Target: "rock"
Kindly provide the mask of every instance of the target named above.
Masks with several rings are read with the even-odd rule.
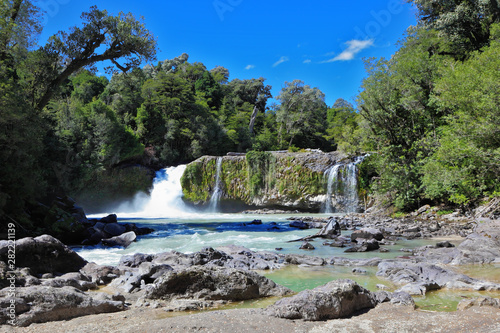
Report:
[[[20,239],[16,241],[16,267],[30,267],[31,274],[40,275],[46,273],[64,273],[77,271],[84,266],[87,262],[75,252],[55,238],[49,235],[44,235],[34,238],[29,237]],[[9,245],[8,241],[0,241],[0,260],[8,262],[8,251]]]
[[[82,291],[86,291],[92,289],[97,289],[97,284],[91,281],[85,276],[80,273],[76,272],[71,272],[73,273],[68,273],[56,278],[51,279],[47,279],[42,282],[41,285],[59,288],[66,286],[70,286]]]
[[[126,232],[126,227],[117,223],[108,223],[107,225],[106,223],[103,230],[112,237],[121,235]]]
[[[308,242],[304,242],[300,247],[299,249],[306,250],[313,250],[316,248],[313,245]]]
[[[363,275],[367,275],[368,273],[365,269],[359,268],[353,268],[352,271],[353,274]]]
[[[431,209],[430,205],[425,205],[423,206],[417,210],[416,214],[419,215],[424,213]]]
[[[348,279],[333,281],[311,290],[305,290],[294,296],[282,299],[267,308],[266,313],[271,316],[289,319],[301,319],[311,321],[327,320],[332,319],[347,317],[360,310],[375,307],[377,302],[371,292],[363,288],[353,281]]]
[[[133,267],[138,267],[144,262],[150,262],[153,260],[154,256],[152,254],[148,254],[136,253],[132,255],[125,255],[121,257],[118,265],[121,266]]]
[[[305,229],[309,229],[309,225],[306,223],[302,221],[292,221],[293,222],[289,223],[289,226],[293,228],[297,228],[302,230]]]
[[[156,280],[152,287],[146,292],[146,298],[153,299],[162,299],[166,300],[177,299],[190,299],[219,300],[238,301],[270,296],[283,296],[291,293],[290,289],[278,285],[272,281],[254,272],[241,270],[215,267],[194,266],[185,270],[177,272],[170,272],[165,274]]]
[[[424,296],[429,291],[441,289],[441,287],[436,283],[432,281],[428,281],[424,282],[421,282],[409,283],[395,291],[398,292],[405,292],[411,295]]]
[[[250,223],[248,224],[253,225],[259,225],[263,224],[262,220],[258,220],[256,219],[254,220]]]
[[[117,223],[117,215],[115,214],[111,214],[105,217],[100,219],[99,221],[103,223]]]
[[[118,236],[117,236],[110,238],[101,240],[103,244],[109,246],[120,246],[126,248],[133,242],[134,242],[136,238],[136,234],[132,231],[131,232],[127,232]]]
[[[109,285],[112,288],[117,289],[125,293],[131,293],[135,290],[141,287],[142,276],[137,269],[133,271],[127,271],[122,275],[113,280]]]
[[[437,248],[449,248],[454,247],[456,246],[448,241],[441,241],[443,242],[438,242],[436,245]]]
[[[117,301],[99,300],[95,299],[81,291],[72,287],[68,287],[56,288],[44,286],[32,286],[28,287],[20,287],[16,288],[15,304],[16,308],[16,321],[19,326],[27,326],[33,323],[38,323],[50,321],[66,320],[77,317],[93,314],[114,312],[121,311],[125,309],[123,302]],[[0,291],[0,324],[6,324],[7,320],[10,320],[9,313],[10,300],[8,288]]]
[[[401,292],[397,292],[391,293],[390,298],[390,303],[396,305],[405,306],[409,306],[413,308],[414,310],[416,307],[416,305],[412,297],[408,293],[400,291]]]
[[[224,261],[226,261],[231,258],[226,255],[226,253],[216,250],[210,247],[205,247],[200,252],[194,253],[193,258],[193,265],[204,265],[210,262],[217,266],[222,266]]]
[[[363,252],[372,251],[376,250],[380,248],[378,241],[374,239],[371,239],[367,240],[358,238],[357,241],[358,241],[358,245],[347,249],[343,252]]]
[[[88,281],[90,281],[100,285],[108,284],[114,279],[119,276],[121,272],[118,268],[111,266],[104,266],[96,264],[92,262],[93,263],[87,263],[79,272],[86,277]]]
[[[187,268],[193,265],[193,257],[176,251],[171,252],[167,252],[156,254],[152,257],[152,262],[156,264],[166,264],[172,267],[176,270],[179,270]]]
[[[436,265],[421,263],[391,262],[381,262],[378,266],[378,270],[376,275],[385,277],[394,282],[400,284],[415,284],[419,288],[424,287],[418,283],[423,283],[426,290],[429,288],[433,289],[444,288],[466,290],[500,290],[500,284],[477,280],[469,277],[463,274],[456,273],[450,270],[445,269]],[[408,290],[412,290],[413,286],[408,286]]]
[[[479,298],[469,299],[464,299],[460,301],[457,307],[458,312],[459,311],[463,311],[469,308],[476,306],[480,307],[485,306],[490,306],[495,308],[500,309],[500,299],[496,298],[486,297],[477,297]]]
[[[375,239],[379,241],[383,239],[384,238],[383,234],[379,229],[373,228],[361,228],[363,229],[356,230],[352,232],[351,237],[351,241],[355,241],[359,238],[364,239]]]
[[[329,221],[318,233],[317,235],[318,237],[327,238],[335,238],[341,235],[341,228],[339,224],[336,220],[332,218]]]
[[[301,265],[318,266],[322,266],[326,264],[326,262],[323,258],[310,256],[302,255],[287,254],[285,257],[285,262],[295,265]]]

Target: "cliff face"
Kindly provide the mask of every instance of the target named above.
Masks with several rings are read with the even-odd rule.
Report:
[[[200,158],[188,165],[181,180],[184,198],[198,204],[208,203],[216,187],[217,171],[217,158],[221,159],[219,188],[222,193],[221,200],[227,199],[238,200],[250,205],[265,207],[277,207],[312,210],[320,210],[325,205],[328,191],[327,185],[328,179],[326,172],[336,164],[353,162],[343,154],[336,152],[327,153],[310,151],[298,153],[280,152],[250,152],[243,156],[226,156],[222,157],[206,156]],[[333,207],[339,209],[335,205],[338,200],[333,195]]]

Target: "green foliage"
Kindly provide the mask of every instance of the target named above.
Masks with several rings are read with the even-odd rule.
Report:
[[[274,177],[274,168],[276,163],[276,159],[270,152],[254,151],[249,151],[246,155],[246,160],[248,169],[249,185],[249,190],[252,196],[257,196],[262,192],[266,190],[266,186],[268,189],[271,181]]]
[[[499,191],[498,177],[500,169],[500,110],[498,97],[500,90],[500,41],[492,41],[491,45],[482,52],[475,54],[466,63],[456,63],[446,69],[442,78],[436,85],[436,102],[442,109],[453,110],[453,114],[447,117],[448,123],[441,128],[441,136],[436,151],[427,160],[423,170],[423,182],[426,188],[425,192],[431,198],[451,201],[462,206],[478,200],[485,193]]]
[[[324,141],[323,135],[325,128],[327,108],[324,101],[325,95],[317,88],[312,88],[299,79],[292,82],[285,82],[285,86],[277,97],[281,104],[276,112],[276,121],[280,127],[279,132],[279,145],[284,148],[288,148],[294,144],[298,145],[302,148],[317,147],[323,148],[326,144]]]

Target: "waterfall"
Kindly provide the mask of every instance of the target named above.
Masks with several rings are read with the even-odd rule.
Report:
[[[323,209],[323,213],[333,213],[335,209],[334,208],[335,205],[343,213],[357,212],[359,202],[358,189],[358,173],[359,171],[357,165],[364,160],[365,156],[357,156],[354,161],[347,164],[337,164],[329,168],[325,173],[325,178],[327,178],[327,193]]]
[[[121,217],[161,218],[178,218],[193,215],[194,211],[183,202],[182,197],[182,189],[180,180],[186,168],[186,164],[175,167],[171,167],[158,171],[154,180],[153,187],[150,194],[142,193],[138,193],[132,200],[122,203],[114,212]]]
[[[331,199],[333,194],[337,192],[338,177],[339,173],[339,168],[343,165],[339,164],[336,164],[328,169],[325,173],[325,177],[327,178],[327,196],[324,205],[324,212],[327,213],[333,213],[333,208],[332,201]]]
[[[209,202],[209,211],[212,212],[217,212],[221,195],[222,195],[221,184],[220,176],[221,170],[222,161],[222,157],[217,157],[216,168],[216,174],[214,190],[212,194],[211,198]]]

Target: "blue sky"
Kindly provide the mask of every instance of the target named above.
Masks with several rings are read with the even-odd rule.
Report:
[[[310,86],[318,88],[326,94],[326,103],[330,106],[340,97],[353,103],[365,74],[362,58],[372,57],[390,57],[398,48],[397,44],[408,27],[416,24],[415,9],[403,0],[370,1],[366,0],[343,1],[333,0],[286,1],[236,0],[177,0],[149,1],[125,0],[117,1],[99,0],[38,0],[38,4],[46,10],[44,29],[39,42],[43,45],[50,35],[76,25],[81,25],[80,14],[94,4],[114,15],[121,11],[130,12],[137,17],[143,16],[146,27],[157,37],[159,49],[157,56],[158,60],[170,59],[185,53],[189,54],[189,62],[203,62],[209,70],[219,65],[229,68],[230,79],[246,79],[264,77],[272,88],[273,96],[277,96],[286,81],[300,79]]]

